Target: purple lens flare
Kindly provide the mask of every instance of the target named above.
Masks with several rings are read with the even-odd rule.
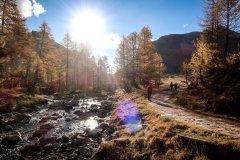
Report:
[[[124,100],[120,102],[117,106],[116,111],[116,113],[118,117],[121,121],[122,123],[125,127],[127,132],[131,134],[133,134],[137,132],[142,129],[142,123],[141,118],[139,112],[137,108],[137,106],[133,101],[128,99],[129,100]]]

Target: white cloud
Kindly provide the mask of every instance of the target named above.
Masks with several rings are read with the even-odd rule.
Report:
[[[35,0],[17,0],[17,5],[21,15],[26,18],[30,17],[34,15],[34,16],[38,16],[43,13],[46,12],[46,11],[42,5]]]
[[[35,1],[37,0],[32,0],[33,4],[33,12],[35,16],[38,16],[43,13],[46,12],[46,11],[42,5],[39,3]]]
[[[184,23],[183,28],[187,28],[189,25],[190,24],[185,24]]]
[[[26,18],[29,17],[33,16],[32,15],[32,11],[33,7],[32,9],[32,4],[30,0],[17,0],[17,2],[18,10],[19,10],[21,15]]]

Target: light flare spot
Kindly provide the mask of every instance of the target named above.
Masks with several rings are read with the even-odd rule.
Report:
[[[124,125],[126,130],[129,134],[133,134],[137,132],[142,129],[142,121],[136,104],[131,100],[123,100],[118,104],[116,109],[116,113],[118,117]]]

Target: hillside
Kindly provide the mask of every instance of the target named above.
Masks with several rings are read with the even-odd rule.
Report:
[[[194,49],[194,45],[193,47],[194,41],[196,41],[198,37],[199,38],[201,32],[189,32],[191,33],[181,34],[172,34],[160,37],[158,40],[154,41],[154,44],[156,48],[158,53],[160,53],[163,59],[165,64],[167,67],[167,72],[170,73],[175,73],[180,71],[182,63],[186,58],[190,58],[191,55]]]

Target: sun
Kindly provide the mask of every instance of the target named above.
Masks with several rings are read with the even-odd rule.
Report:
[[[73,39],[81,43],[85,43],[93,44],[98,43],[98,42],[104,34],[105,32],[105,28],[104,19],[99,12],[93,10],[87,9],[83,10],[82,10],[76,13],[73,17],[70,24],[70,33]]]

